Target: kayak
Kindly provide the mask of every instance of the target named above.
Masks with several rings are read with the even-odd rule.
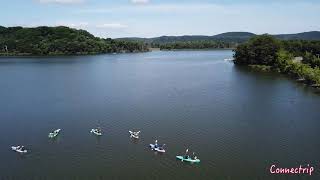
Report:
[[[102,136],[102,133],[100,131],[99,133],[97,129],[93,129],[89,132],[92,133],[98,136]]]
[[[20,153],[27,153],[27,150],[23,149],[25,150],[21,150],[20,147],[22,146],[12,146],[11,148],[12,150],[17,152]]]
[[[161,145],[161,146],[157,144],[150,144],[149,146],[152,150],[162,153],[166,152],[164,148],[162,147],[165,145]]]
[[[51,138],[53,138],[57,136],[61,130],[62,129],[58,129],[56,130],[51,133],[49,133],[48,137]]]
[[[140,131],[137,132],[129,131],[131,139],[132,138],[139,139],[139,135]]]
[[[155,151],[162,153],[166,152],[164,148],[163,150],[163,147],[156,147],[158,148],[154,148],[154,152]]]
[[[189,158],[191,157],[186,158],[183,156],[176,156],[176,158],[182,161],[194,163],[200,163],[200,159],[195,159]]]

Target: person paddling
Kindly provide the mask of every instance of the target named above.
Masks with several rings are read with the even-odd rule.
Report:
[[[158,146],[157,142],[159,141],[155,140],[154,148],[157,148]]]
[[[186,151],[184,158],[186,159],[189,159],[188,150],[187,148]]]

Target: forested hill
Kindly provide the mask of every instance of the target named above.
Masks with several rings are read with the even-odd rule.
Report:
[[[140,38],[134,37],[124,38],[120,38],[118,39],[124,40],[137,41],[141,41],[147,43],[162,44],[178,42],[182,42],[203,41],[214,41],[227,42],[242,43],[248,40],[254,36],[256,36],[256,34],[248,32],[226,32],[228,33],[217,34],[219,35],[207,36],[196,35],[174,36],[164,36],[152,38]],[[312,31],[310,32],[306,32],[294,34],[287,34],[271,35],[279,39],[284,40],[320,40],[320,32],[318,31]]]
[[[320,32],[318,31],[309,31],[311,32],[306,32],[294,34],[287,34],[273,35],[277,38],[283,40],[320,40]]]
[[[238,44],[246,42],[251,37],[255,36],[255,34],[247,32],[230,32],[212,36],[193,35],[177,36],[164,36],[153,38],[119,38],[119,40],[123,40],[135,42],[142,42],[153,48],[159,48],[163,50],[180,49],[214,49],[235,48]]]
[[[32,28],[14,27],[6,27],[0,26],[0,55],[64,55],[87,54],[107,53],[118,52],[136,52],[147,51],[147,47],[144,43],[120,40],[106,39],[96,37],[84,30],[78,30],[63,26],[53,27],[47,27],[45,26]]]
[[[119,38],[120,40],[139,41],[141,41],[147,43],[162,44],[178,42],[202,41],[218,41],[236,42],[240,43],[241,42],[246,41],[252,37],[256,35],[255,34],[247,32],[226,32],[228,33],[224,33],[212,36],[196,35],[173,36],[163,36],[152,38],[143,38],[133,37],[123,38]]]

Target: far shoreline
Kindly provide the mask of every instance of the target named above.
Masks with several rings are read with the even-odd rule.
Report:
[[[67,54],[63,54],[57,53],[59,54],[49,54],[39,55],[27,53],[13,54],[0,54],[0,58],[7,58],[30,57],[65,57],[78,56],[82,56],[99,55],[105,55],[122,54],[130,54],[139,53],[152,52],[150,51],[138,51],[134,52],[116,52],[98,53],[83,53]]]
[[[160,49],[160,51],[199,51],[201,50],[206,51],[221,50],[234,50],[237,48],[202,48],[200,49]]]
[[[0,53],[0,59],[3,58],[14,58],[33,57],[62,57],[81,56],[100,55],[106,55],[121,54],[125,54],[144,53],[151,52],[164,51],[162,52],[171,51],[207,51],[226,50],[235,50],[235,48],[214,48],[196,49],[165,49],[153,48],[149,48],[149,50],[147,51],[126,52],[117,52],[99,53],[84,53],[66,54],[60,54],[62,53],[52,54],[38,55],[27,53],[20,53],[14,54],[10,53],[8,54]]]

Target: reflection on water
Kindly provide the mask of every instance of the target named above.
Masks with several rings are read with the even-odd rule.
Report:
[[[290,179],[284,175],[270,175],[268,169],[273,163],[283,167],[309,163],[317,168],[319,157],[320,116],[319,112],[320,96],[311,89],[295,82],[281,75],[253,72],[245,68],[235,67],[231,62],[223,60],[232,58],[232,51],[178,51],[176,52],[158,52],[127,54],[69,57],[31,58],[1,58],[0,62],[0,119],[0,149],[1,157],[0,168],[1,176],[19,179],[32,179],[36,177],[48,177],[48,179],[206,179]],[[182,163],[174,157],[183,153],[188,148],[196,153],[201,160],[199,165]],[[147,146],[156,139],[166,144],[166,154],[156,154]],[[31,152],[22,157],[11,151],[9,147],[16,144],[24,144]],[[139,140],[131,139],[127,129],[137,128],[142,131]],[[61,134],[55,139],[48,139],[48,133],[57,127],[62,128]],[[97,137],[89,133],[90,128],[98,126],[103,129],[103,136]],[[315,176],[290,176],[291,179],[317,179],[317,170]]]

